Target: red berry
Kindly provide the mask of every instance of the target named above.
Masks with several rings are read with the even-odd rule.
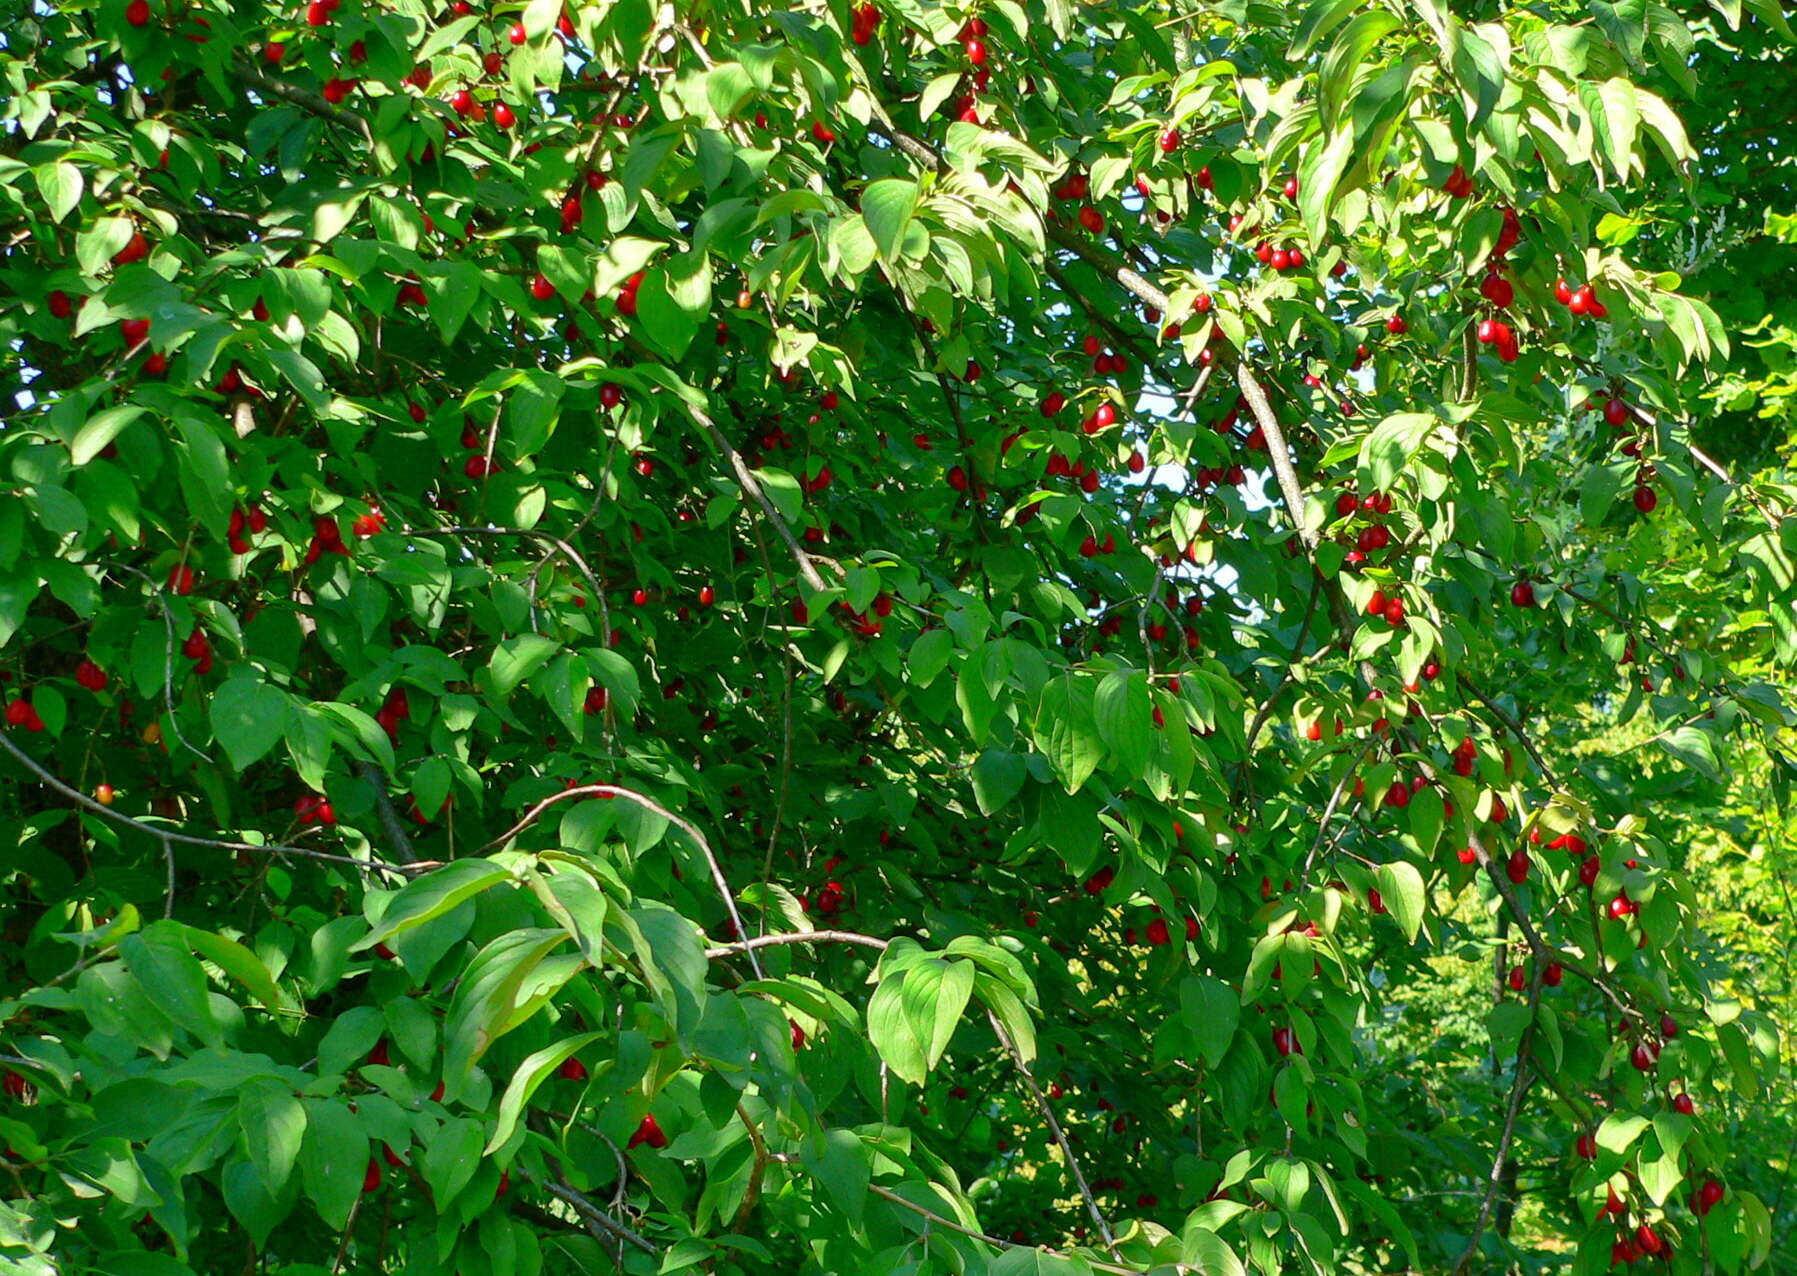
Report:
[[[628,1148],[634,1148],[645,1143],[652,1148],[657,1149],[666,1148],[668,1140],[652,1114],[646,1114],[636,1130],[629,1139]]]
[[[150,7],[146,0],[131,0],[125,10],[125,17],[127,22],[134,27],[143,27],[149,23],[151,16]]]

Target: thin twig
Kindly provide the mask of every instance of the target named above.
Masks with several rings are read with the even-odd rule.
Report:
[[[179,641],[170,609],[161,589],[148,574],[133,566],[122,563],[108,563],[108,567],[127,572],[141,579],[156,601],[165,626],[164,699],[171,726],[178,742],[190,752],[210,763],[213,759],[190,742],[182,731],[180,721],[175,709],[174,692],[174,653]]]
[[[694,420],[725,456],[737,484],[775,528],[793,558],[801,576],[814,591],[823,592],[829,587],[818,572],[810,555],[806,552],[745,461],[712,419],[700,409],[689,404],[687,410]]]
[[[1070,1142],[1056,1117],[1049,1100],[1037,1083],[1022,1054],[994,1012],[988,1007],[987,1017],[1000,1042],[1010,1055],[1033,1098],[1043,1114],[1053,1137],[1060,1149],[1089,1214],[1113,1257],[1122,1260],[1109,1224],[1099,1207],[1075,1156]]]
[[[534,529],[493,527],[452,526],[440,528],[406,528],[402,534],[410,536],[439,537],[477,536],[498,537],[520,537],[534,539],[549,544],[566,557],[581,573],[596,596],[601,593],[598,579],[581,555],[565,540],[550,533]]]
[[[619,1239],[650,1255],[659,1253],[653,1244],[625,1225],[617,1221],[582,1194],[562,1182],[550,1182],[544,1184],[545,1189],[552,1195],[568,1204],[587,1222],[599,1225]]]
[[[1243,750],[1244,758],[1251,754],[1259,733],[1270,716],[1277,699],[1289,683],[1292,670],[1299,662],[1321,590],[1322,576],[1314,572],[1305,610],[1293,646],[1292,652],[1278,681],[1259,710],[1248,732]]]
[[[1531,983],[1528,1004],[1529,1017],[1518,1044],[1515,1073],[1504,1121],[1487,1184],[1472,1234],[1465,1249],[1453,1268],[1450,1276],[1460,1276],[1477,1251],[1502,1182],[1523,1098],[1534,1070],[1530,1051],[1543,980],[1544,966],[1536,960]]]
[[[365,860],[283,844],[260,845],[223,839],[205,838],[147,824],[103,804],[58,779],[4,734],[0,734],[0,747],[10,753],[42,782],[81,807],[116,823],[134,828],[148,835],[169,841],[227,851],[271,855],[292,855],[369,870],[382,871],[397,877],[409,877],[412,872],[435,865],[398,866],[374,859]]]
[[[738,953],[748,953],[761,948],[786,945],[820,943],[842,943],[880,950],[886,949],[891,941],[859,933],[836,930],[818,930],[814,931],[770,933],[729,943],[707,947],[706,954],[707,958],[714,959]]]
[[[1040,1248],[999,1238],[966,1226],[906,1199],[897,1193],[879,1184],[869,1184],[869,1192],[919,1215],[931,1224],[944,1227],[959,1234],[1008,1250]],[[1141,1276],[1138,1269],[1083,1257],[1084,1262],[1094,1271],[1113,1273],[1117,1276]],[[1054,1255],[1055,1251],[1041,1250],[1044,1254]]]

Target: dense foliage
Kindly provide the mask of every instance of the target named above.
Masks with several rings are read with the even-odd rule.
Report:
[[[10,7],[1,34],[0,677],[5,679],[0,1271],[109,1273],[1034,1272],[1746,1271],[1787,1243],[1780,1159],[1742,1150],[1789,1127],[1774,1020],[1754,998],[1792,995],[1788,949],[1766,938],[1796,758],[1797,486],[1789,474],[1794,206],[1772,136],[1740,131],[1743,105],[1788,83],[1791,31],[1773,0],[1681,13],[1655,0],[1516,8],[1413,2],[972,5],[520,4],[105,0]]]

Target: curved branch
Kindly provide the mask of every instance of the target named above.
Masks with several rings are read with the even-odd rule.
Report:
[[[738,935],[746,934],[731,888],[708,841],[693,824],[654,800],[636,791],[610,784],[594,784],[569,788],[538,802],[511,828],[479,849],[475,855],[482,855],[512,840],[535,823],[545,810],[560,802],[583,797],[624,798],[665,819],[692,839],[705,857],[714,883]],[[751,947],[745,950],[757,979],[765,977]]]

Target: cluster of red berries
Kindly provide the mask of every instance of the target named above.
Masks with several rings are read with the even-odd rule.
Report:
[[[1473,183],[1463,166],[1457,164],[1442,186],[1441,189],[1455,199],[1464,200],[1473,194]]]
[[[303,826],[315,825],[332,826],[337,822],[329,800],[320,794],[305,794],[295,800],[293,808],[299,824]]]
[[[350,552],[342,537],[340,528],[334,519],[321,515],[314,522],[314,535],[309,543],[304,562],[307,567],[317,562],[326,553],[348,556]]]
[[[181,647],[182,654],[194,662],[194,672],[199,675],[205,675],[212,670],[214,659],[214,651],[202,628],[196,625]]]
[[[1630,432],[1620,449],[1623,454],[1635,458],[1640,457],[1643,434],[1634,428],[1638,421],[1624,398],[1614,394],[1606,395],[1599,394],[1587,401],[1587,409],[1601,409],[1605,422],[1613,428]],[[1651,482],[1657,477],[1657,468],[1649,462],[1643,462],[1638,467],[1632,501],[1640,514],[1650,514],[1657,507],[1658,499]]]
[[[84,658],[77,667],[74,676],[78,685],[96,693],[106,688],[109,682],[109,676],[100,666],[90,659]]]
[[[382,707],[374,716],[375,720],[383,729],[393,743],[398,744],[399,724],[410,717],[409,698],[403,687],[394,687],[386,697]]]
[[[37,710],[29,700],[21,697],[8,702],[5,712],[6,723],[10,726],[21,726],[30,732],[36,733],[45,730],[45,725]]]
[[[1078,203],[1077,221],[1092,234],[1102,234],[1105,225],[1103,217],[1093,205],[1084,203],[1090,193],[1089,177],[1080,173],[1071,173],[1059,184],[1050,190],[1055,199],[1063,203]]]
[[[1092,358],[1092,372],[1097,375],[1112,375],[1126,372],[1129,366],[1127,358],[1105,347],[1096,335],[1088,334],[1082,341],[1082,351]],[[1047,411],[1047,402],[1056,398],[1052,394],[1044,404],[1044,415],[1054,415]]]
[[[1588,283],[1574,289],[1562,278],[1556,280],[1555,293],[1556,300],[1575,315],[1588,315],[1593,318],[1605,318],[1608,312],[1603,303],[1596,297],[1593,287]]]
[[[863,46],[871,41],[882,20],[882,14],[874,3],[863,3],[853,10],[851,38],[855,45]]]
[[[259,534],[266,529],[267,517],[259,508],[252,506],[247,514],[240,508],[233,507],[227,526],[227,539],[229,547],[234,554],[249,554],[252,548],[244,536],[246,528],[253,534]]]
[[[1281,272],[1302,267],[1307,259],[1299,246],[1291,244],[1276,248],[1268,241],[1262,240],[1256,249],[1255,255],[1258,261],[1276,271]]]
[[[618,314],[627,318],[636,316],[638,306],[638,292],[647,272],[639,270],[626,279],[620,287],[615,299],[615,303]]]

